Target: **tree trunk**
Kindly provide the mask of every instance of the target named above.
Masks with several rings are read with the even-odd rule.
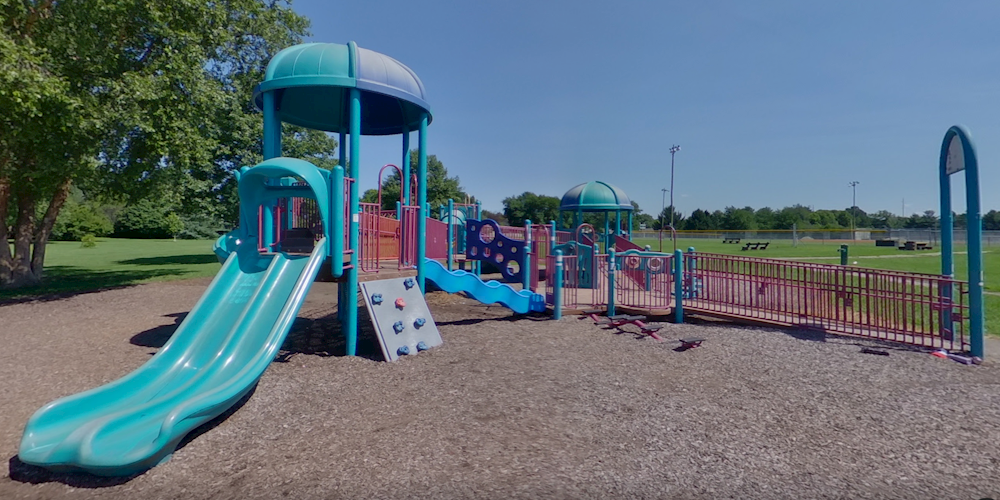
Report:
[[[17,190],[17,199],[18,214],[16,222],[12,274],[11,287],[21,287],[39,284],[31,269],[30,250],[34,232],[35,206],[34,198],[31,193],[30,188]]]
[[[71,180],[67,177],[57,188],[42,219],[35,232],[33,250],[31,261],[31,268],[36,280],[41,281],[44,269],[44,258],[47,243],[59,213],[67,198],[70,190]]]
[[[10,180],[6,177],[0,177],[0,287],[8,286],[12,282],[13,261],[10,246],[8,242],[8,229],[6,221],[9,212],[8,205],[10,198]]]

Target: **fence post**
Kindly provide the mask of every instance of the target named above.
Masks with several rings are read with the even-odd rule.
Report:
[[[530,257],[531,249],[531,233],[530,228],[531,224],[531,220],[525,220],[525,238],[524,253],[522,259],[521,273],[522,275],[522,290],[530,290],[531,266],[531,261]]]
[[[556,223],[554,220],[550,220],[551,229],[550,246],[549,251],[551,254],[554,250],[557,243],[556,239],[557,235]]]
[[[697,269],[696,264],[696,259],[694,255],[695,249],[693,246],[688,248],[687,253],[687,272],[689,275],[690,282],[689,289],[689,298],[697,298],[697,283],[695,282],[696,278],[694,272]]]
[[[675,305],[674,309],[675,323],[679,324],[683,323],[683,290],[684,254],[680,249],[676,249],[674,253],[674,269]]]
[[[607,316],[615,316],[615,254],[614,249],[610,249],[608,256],[608,303]],[[594,273],[595,278],[596,280],[596,273]]]
[[[562,313],[562,298],[563,276],[563,255],[561,250],[555,250],[554,254],[555,258],[553,292],[553,304],[554,302],[553,318],[557,320],[561,319]]]
[[[447,267],[448,271],[453,271],[454,235],[454,209],[453,200],[449,198],[447,208],[447,218],[448,222],[447,229]]]

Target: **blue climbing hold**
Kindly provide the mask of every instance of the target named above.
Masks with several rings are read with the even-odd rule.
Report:
[[[404,345],[404,346],[399,347],[397,350],[397,354],[401,356],[410,354],[410,350],[409,347]]]
[[[408,278],[404,280],[404,286],[407,290],[415,286],[415,280],[412,278]]]
[[[417,318],[414,322],[415,327],[418,329],[420,328],[426,324],[426,319],[422,318]]]
[[[398,321],[393,324],[393,329],[397,334],[401,333],[404,329],[404,325],[402,321]]]
[[[425,342],[421,341],[416,345],[417,350],[420,351],[424,351],[429,349],[429,348]]]
[[[371,300],[374,305],[378,305],[382,303],[383,301],[382,295],[381,293],[377,293],[372,295]]]

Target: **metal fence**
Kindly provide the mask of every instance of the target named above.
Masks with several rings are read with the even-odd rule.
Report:
[[[927,347],[966,350],[968,343],[966,336],[968,312],[966,283],[940,276],[760,258],[700,253],[686,254],[687,289],[683,307],[691,310],[784,325],[815,328],[830,332],[882,339]]]

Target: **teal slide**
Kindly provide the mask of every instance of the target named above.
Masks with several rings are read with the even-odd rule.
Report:
[[[494,281],[483,282],[478,276],[461,270],[449,271],[440,263],[432,259],[425,259],[425,277],[443,290],[450,293],[465,292],[473,298],[485,304],[498,303],[518,313],[542,312],[546,310],[544,296],[525,290],[515,290],[511,286]]]
[[[139,473],[168,459],[184,435],[226,411],[250,391],[278,352],[326,255],[326,239],[322,239],[310,255],[259,254],[252,243],[237,246],[206,291],[169,340],[148,362],[124,377],[107,385],[51,402],[31,416],[23,435],[18,456],[22,462],[58,471],[80,470],[99,475],[124,476]]]

